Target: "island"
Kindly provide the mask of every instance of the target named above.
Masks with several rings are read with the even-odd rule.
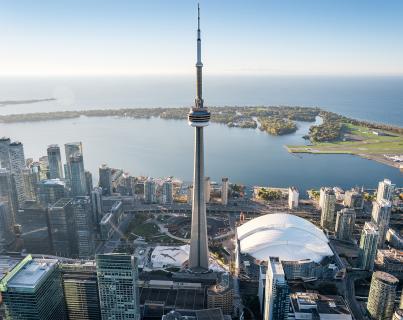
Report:
[[[55,101],[57,99],[53,98],[42,98],[44,99],[39,99],[21,100],[6,100],[0,101],[0,107],[3,107],[9,105],[28,104],[36,103],[41,102]]]

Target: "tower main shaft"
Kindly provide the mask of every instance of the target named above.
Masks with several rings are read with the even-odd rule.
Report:
[[[209,124],[210,117],[210,113],[204,106],[204,102],[202,96],[202,69],[203,65],[201,61],[201,48],[200,25],[200,10],[198,5],[197,51],[196,74],[196,90],[195,107],[191,109],[188,115],[189,124],[195,128],[194,168],[193,183],[192,221],[191,226],[191,238],[190,247],[189,266],[192,271],[197,272],[207,271],[209,266],[209,260],[207,230],[206,207],[204,188],[204,145],[203,128]]]

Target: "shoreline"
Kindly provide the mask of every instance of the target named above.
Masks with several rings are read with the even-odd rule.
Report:
[[[322,155],[326,154],[331,155],[348,155],[357,156],[367,160],[374,161],[378,162],[379,163],[393,167],[403,172],[403,170],[401,166],[403,167],[403,163],[395,162],[391,160],[389,160],[383,157],[383,155],[365,154],[361,153],[357,153],[345,151],[324,151],[316,150],[308,151],[310,150],[303,151],[305,150],[293,151],[289,146],[285,145],[286,150],[292,155],[298,156],[300,154],[305,154]]]

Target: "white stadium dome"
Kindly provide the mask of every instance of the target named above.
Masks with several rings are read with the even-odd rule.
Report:
[[[284,261],[295,261],[309,259],[319,263],[325,256],[332,256],[333,254],[328,244],[328,240],[322,231],[310,222],[295,215],[282,213],[268,214],[254,219],[237,228],[237,235],[240,245],[240,249],[241,253],[248,254],[259,260],[266,260],[270,257],[278,257]]]

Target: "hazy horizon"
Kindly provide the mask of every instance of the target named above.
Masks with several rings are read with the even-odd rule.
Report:
[[[315,0],[297,1],[219,1],[200,0],[204,72],[211,75],[228,75],[303,76],[316,75],[339,76],[403,76],[403,45],[401,41],[403,2],[397,0],[385,2],[360,0],[356,1],[341,0],[336,2]],[[7,49],[0,52],[0,76],[101,76],[194,75],[197,2],[181,0],[168,1],[134,1],[122,0],[114,2],[100,1],[47,1],[35,2],[23,1],[3,3],[0,17],[3,27],[0,31],[3,43],[7,45]]]

